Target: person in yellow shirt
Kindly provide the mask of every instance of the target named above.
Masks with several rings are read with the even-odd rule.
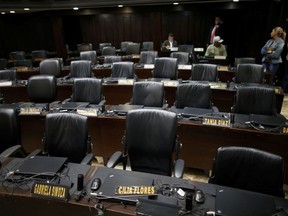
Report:
[[[215,36],[213,40],[213,44],[209,45],[207,48],[205,55],[205,57],[210,57],[214,58],[216,56],[223,56],[227,57],[227,53],[226,49],[224,45],[222,45],[223,39],[220,38],[220,36]]]

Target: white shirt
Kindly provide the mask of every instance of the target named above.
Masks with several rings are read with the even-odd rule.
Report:
[[[170,48],[173,47],[173,41],[169,41],[170,44]]]

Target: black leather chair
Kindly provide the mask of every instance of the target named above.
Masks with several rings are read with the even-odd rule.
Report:
[[[71,99],[72,102],[88,102],[91,104],[105,105],[105,102],[103,94],[102,85],[102,81],[101,79],[87,78],[77,78],[79,79],[75,79],[73,87],[73,93]]]
[[[121,42],[121,46],[120,44],[121,48],[121,51],[126,52],[127,50],[128,45],[131,43],[134,43],[131,41],[125,41]]]
[[[217,65],[209,64],[192,64],[191,72],[191,76],[190,78],[191,80],[202,81],[217,82],[218,80],[218,74]]]
[[[172,80],[176,80],[178,75],[177,60],[178,59],[173,58],[169,58],[164,57],[160,58],[156,58],[155,61],[155,66],[153,70],[153,78],[168,78]]]
[[[7,60],[3,58],[1,58],[0,61],[0,70],[5,70],[7,67]]]
[[[273,88],[257,87],[241,87],[243,88],[238,88],[235,97],[235,103],[233,107],[233,111],[236,113],[243,114],[249,114],[270,115],[275,115],[276,113],[275,96],[275,91]]]
[[[178,52],[185,52],[191,54],[193,52],[194,46],[193,45],[189,45],[185,44],[187,45],[179,45],[178,48]]]
[[[32,60],[43,59],[47,58],[47,51],[45,50],[35,50],[31,52],[31,56]]]
[[[241,147],[220,147],[217,151],[213,166],[212,174],[209,179],[209,183],[242,189],[271,195],[280,197],[284,197],[283,187],[284,167],[284,163],[282,157],[263,151],[251,148]]]
[[[4,70],[0,70],[0,80],[3,80],[16,81],[17,77],[16,70],[12,69],[8,69]]]
[[[257,83],[261,84],[264,83],[264,73],[265,67],[264,65],[254,64],[238,64],[235,76],[235,83]]]
[[[133,62],[114,62],[112,66],[112,72],[111,77],[121,77],[131,79],[133,79],[135,75],[135,71],[134,64]]]
[[[189,64],[189,53],[185,52],[172,52],[170,55],[171,58],[176,58],[177,60],[177,64],[180,65],[185,65]]]
[[[71,64],[71,68],[70,73],[68,77],[70,78],[83,77],[92,77],[92,66],[91,61],[84,60],[81,60],[77,61],[72,61]]]
[[[25,59],[21,60],[17,60],[14,62],[14,66],[17,68],[18,67],[23,67],[32,68],[32,61],[28,59]]]
[[[59,60],[53,59],[46,59],[42,61],[41,61],[39,65],[40,74],[43,75],[53,75],[51,76],[59,77],[61,73],[61,69]]]
[[[80,52],[80,59],[82,60],[86,60],[91,61],[92,65],[96,65],[97,63],[97,55],[96,51],[82,51],[84,52]]]
[[[92,44],[90,43],[83,43],[81,44],[77,44],[77,49],[78,53],[85,51],[92,51],[93,49]]]
[[[26,55],[24,51],[13,51],[15,52],[10,52],[9,54],[9,58],[12,60],[22,60],[26,59]]]
[[[115,56],[116,54],[116,52],[115,47],[107,46],[108,47],[104,47],[102,50],[101,55],[104,56]]]
[[[155,60],[158,56],[158,52],[156,51],[141,51],[140,56],[139,64],[140,63],[141,64],[154,64],[155,62]]]
[[[176,97],[175,106],[178,109],[182,109],[185,107],[190,107],[208,109],[212,108],[211,95],[211,90],[210,85],[206,84],[190,83],[186,83],[188,84],[182,84],[178,85],[176,93]],[[213,109],[217,109],[216,107]]]
[[[105,56],[104,59],[104,63],[107,64],[111,64],[115,62],[121,62],[122,60],[121,56]]]
[[[93,158],[93,154],[91,154],[91,143],[90,138],[88,135],[88,121],[87,117],[72,113],[51,113],[47,114],[45,124],[45,135],[43,139],[45,151],[49,156],[67,157],[69,162],[87,164],[91,162]]]
[[[106,47],[110,47],[113,45],[110,43],[100,43],[99,45],[99,49],[102,53],[103,48]]]
[[[130,43],[127,45],[127,49],[126,51],[127,55],[139,54],[140,52],[140,44],[138,43]]]
[[[131,169],[134,171],[138,171],[162,175],[171,176],[173,167],[174,164],[174,176],[180,179],[183,175],[184,167],[184,161],[177,158],[178,153],[181,145],[176,135],[177,125],[177,117],[175,113],[161,110],[149,109],[141,109],[139,110],[132,110],[127,113],[126,122],[126,133],[123,139],[124,149],[124,153],[119,151],[114,153],[108,162],[106,167],[114,167],[118,162],[123,161],[123,168],[126,169],[126,160],[128,156],[131,164]],[[176,152],[176,158],[175,164],[172,158],[174,152]]]
[[[256,59],[255,58],[247,57],[244,57],[240,58],[235,58],[234,66],[237,67],[238,64],[254,64],[256,63]]]
[[[28,79],[27,88],[28,98],[29,96],[30,101],[37,103],[50,103],[55,101],[56,97],[56,87],[57,89],[56,79],[54,76],[44,75],[37,75],[33,76]]]
[[[144,41],[142,44],[142,51],[154,51],[154,45],[153,41]]]
[[[147,107],[163,107],[165,105],[164,90],[164,84],[160,82],[135,82],[133,86],[133,90],[131,102],[130,104],[135,105],[143,105]]]

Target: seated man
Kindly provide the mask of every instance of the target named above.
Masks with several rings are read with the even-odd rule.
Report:
[[[221,44],[223,42],[223,38],[222,40],[219,36],[215,36],[213,40],[213,44],[209,45],[207,48],[205,55],[205,57],[210,57],[214,58],[216,56],[223,56],[227,57],[227,54],[225,46]]]
[[[174,35],[171,33],[169,33],[168,38],[168,40],[165,40],[162,45],[162,49],[164,50],[167,49],[167,50],[174,47],[178,47],[177,41],[174,40]]]

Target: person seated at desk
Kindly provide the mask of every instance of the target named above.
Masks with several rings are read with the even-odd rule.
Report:
[[[224,45],[222,45],[223,39],[222,40],[219,36],[215,36],[213,40],[213,44],[209,45],[207,48],[205,55],[205,57],[210,57],[214,58],[216,56],[223,56],[227,57],[227,54],[226,49]]]
[[[162,45],[162,50],[168,50],[174,47],[178,47],[177,41],[175,40],[174,39],[174,35],[171,33],[169,33],[168,38],[168,40],[165,40]]]

